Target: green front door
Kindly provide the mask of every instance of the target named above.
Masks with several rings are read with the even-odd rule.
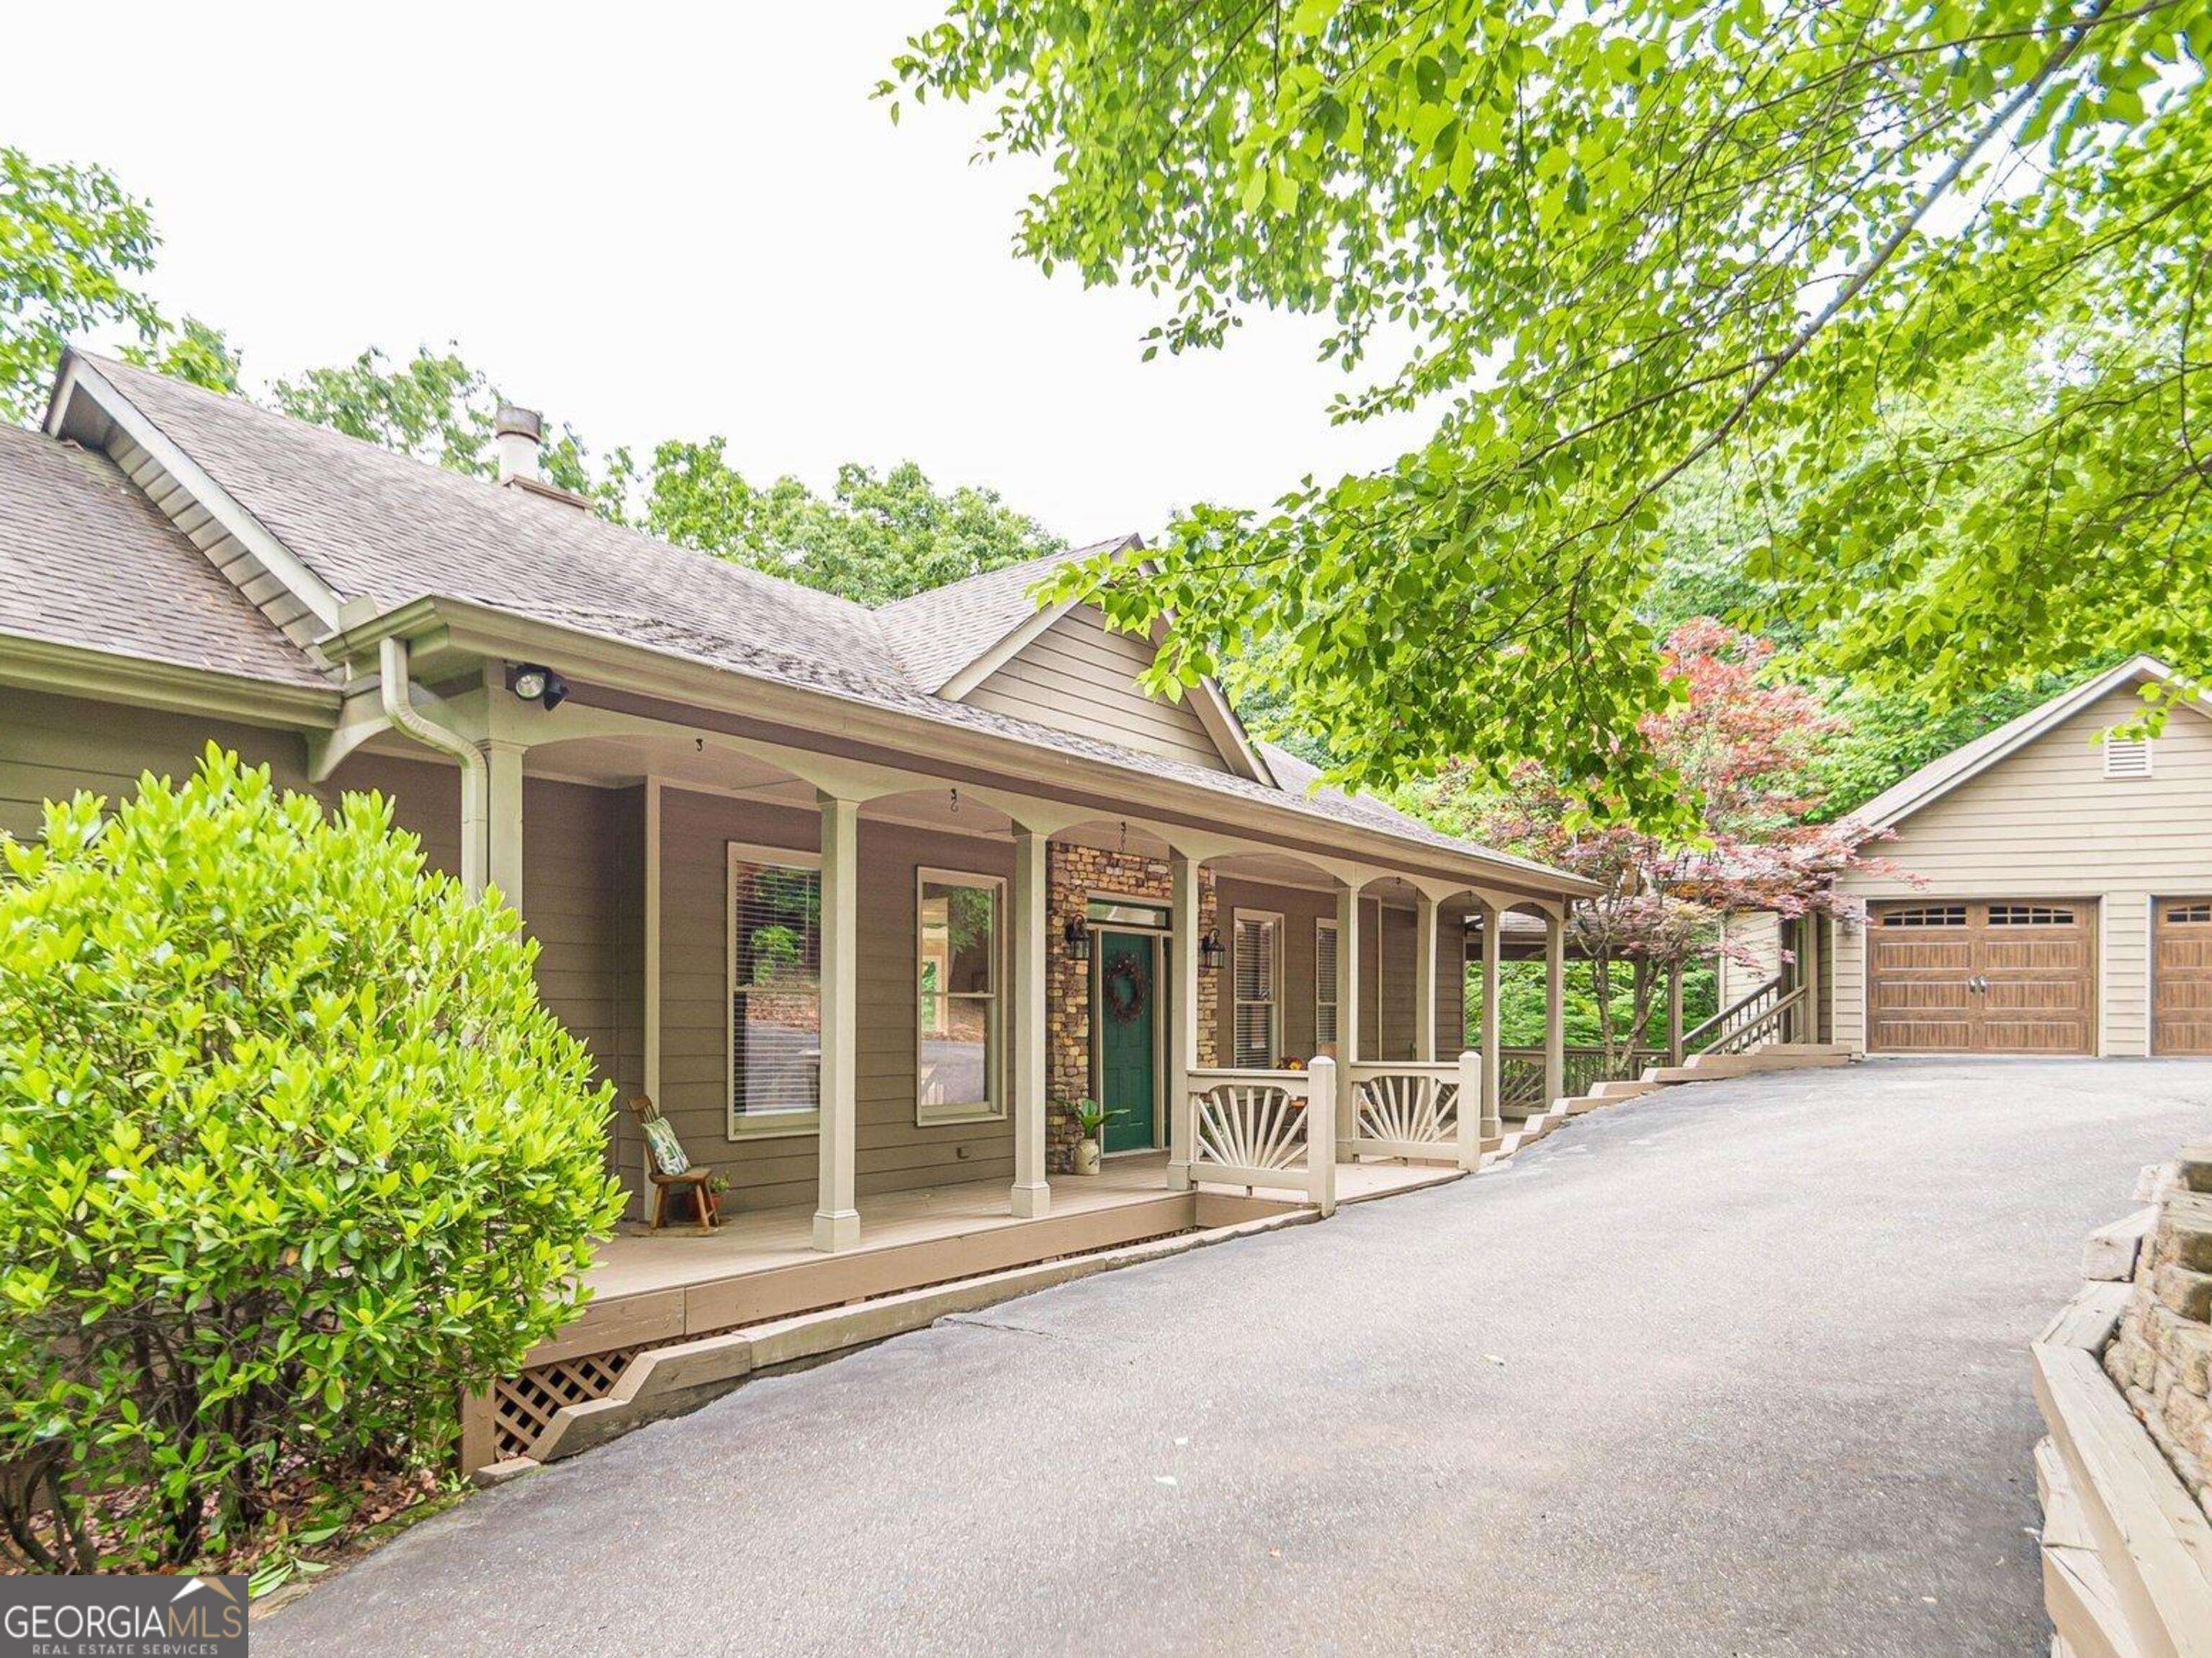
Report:
[[[1155,1011],[1158,997],[1154,970],[1155,946],[1151,936],[1102,930],[1097,936],[1099,972],[1096,1026],[1102,1099],[1107,1112],[1103,1144],[1107,1152],[1149,1149],[1155,1144]]]

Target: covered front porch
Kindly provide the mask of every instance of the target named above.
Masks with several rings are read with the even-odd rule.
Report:
[[[1271,1186],[1333,1209],[1340,1167],[1382,1157],[1472,1167],[1504,1131],[1494,959],[1485,954],[1487,1019],[1464,1062],[1465,937],[1510,912],[1531,927],[1559,984],[1567,893],[1543,891],[1549,872],[1500,869],[1530,890],[1361,862],[1346,849],[1242,832],[808,751],[588,704],[581,688],[560,711],[557,737],[525,716],[535,741],[492,747],[491,871],[542,942],[547,997],[590,1036],[623,1094],[653,1099],[689,1161],[715,1172],[730,1225],[810,1206],[809,1247],[827,1255],[864,1248],[876,1224],[896,1225],[907,1193],[1000,1186],[1000,1218],[1040,1221],[1106,1177],[1074,1173],[1079,1101],[1100,1102],[1109,1171],[1121,1154],[1150,1154],[1167,1191]],[[624,1112],[610,1146],[610,1168],[640,1196],[653,1173],[645,1137]],[[1567,1082],[1557,996],[1540,1068],[1552,1098]],[[1471,1082],[1464,1132],[1457,1107],[1462,1075]]]
[[[580,1316],[472,1413],[471,1457],[522,1455],[542,1411],[611,1394],[641,1353],[948,1283],[1404,1190],[1472,1170],[1505,1141],[1495,952],[1486,953],[1480,1039],[1465,1050],[1466,936],[1495,937],[1508,911],[1533,922],[1556,989],[1564,961],[1565,878],[1503,858],[1478,870],[1468,850],[1361,823],[1283,824],[1224,802],[1201,821],[1188,801],[1106,801],[1075,787],[794,746],[576,683],[556,716],[487,687],[487,866],[541,945],[540,987],[627,1098],[650,1098],[686,1160],[723,1182],[720,1228],[703,1232],[679,1201],[659,1233],[640,1223],[659,1159],[629,1112],[617,1112],[608,1166],[633,1195],[632,1218],[600,1248]],[[1103,1165],[1077,1173],[1077,1102],[1105,1107]],[[1564,1086],[1565,1059],[1554,997],[1543,1074]]]

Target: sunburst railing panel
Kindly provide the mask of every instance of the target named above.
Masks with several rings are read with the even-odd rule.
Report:
[[[1480,1065],[1474,1054],[1452,1062],[1395,1061],[1356,1063],[1348,1067],[1352,1096],[1342,1125],[1342,1144],[1347,1155],[1451,1161],[1472,1169],[1479,1155],[1482,1120]],[[1463,1119],[1462,1100],[1469,1106]]]
[[[1195,1070],[1187,1074],[1192,1125],[1189,1175],[1193,1182],[1303,1191],[1327,1214],[1334,1209],[1335,1114],[1336,1081],[1334,1064],[1322,1058],[1308,1070]]]

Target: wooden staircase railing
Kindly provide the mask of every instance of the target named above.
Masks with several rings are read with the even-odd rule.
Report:
[[[1565,1074],[1562,1098],[1585,1095],[1600,1082],[1634,1077],[1651,1063],[1664,1063],[1665,1049],[1645,1045],[1634,1045],[1615,1063],[1608,1063],[1605,1048],[1593,1045],[1576,1045],[1565,1049]],[[1544,1051],[1540,1046],[1507,1046],[1501,1050],[1501,1098],[1504,1108],[1512,1115],[1527,1115],[1545,1109],[1551,1102],[1544,1098],[1545,1071]]]
[[[1785,990],[1786,978],[1779,973],[1683,1035],[1682,1050],[1684,1057],[1702,1052],[1721,1055],[1742,1053],[1765,1041],[1792,1039],[1808,990],[1803,984]]]

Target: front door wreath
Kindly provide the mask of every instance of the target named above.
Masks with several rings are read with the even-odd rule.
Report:
[[[1149,990],[1149,975],[1134,958],[1124,955],[1106,966],[1103,976],[1103,999],[1107,1014],[1119,1023],[1133,1022],[1145,1012]]]

